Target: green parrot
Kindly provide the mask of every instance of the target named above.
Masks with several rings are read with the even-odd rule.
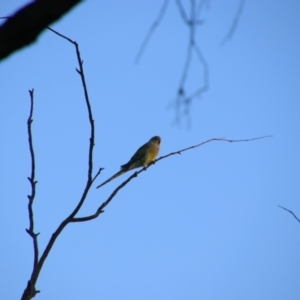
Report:
[[[108,179],[98,186],[96,187],[99,188],[115,178],[123,174],[132,169],[145,166],[152,162],[156,157],[158,155],[161,138],[158,136],[154,136],[146,143],[139,148],[127,163],[121,166],[121,170]]]

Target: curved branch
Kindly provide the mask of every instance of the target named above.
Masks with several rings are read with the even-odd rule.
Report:
[[[240,0],[240,1],[236,14],[234,18],[231,26],[228,32],[221,42],[221,46],[222,46],[231,39],[235,32],[239,22],[239,20],[242,14],[245,2],[245,0]]]
[[[296,220],[300,223],[300,219],[290,210],[286,208],[279,205],[277,206],[280,208],[281,208],[286,211],[293,215]]]
[[[135,62],[137,65],[139,61],[144,52],[147,45],[152,35],[157,27],[160,23],[166,11],[169,1],[170,0],[165,0],[162,6],[158,16],[157,18],[151,26],[139,50],[135,60]]]

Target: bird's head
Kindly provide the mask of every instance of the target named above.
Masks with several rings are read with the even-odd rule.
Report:
[[[159,136],[155,136],[151,138],[149,142],[157,143],[159,145],[161,141],[161,138]]]

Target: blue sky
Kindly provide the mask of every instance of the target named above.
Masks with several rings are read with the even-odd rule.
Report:
[[[215,142],[161,161],[133,180],[118,194],[97,220],[68,226],[58,239],[43,268],[36,287],[42,291],[36,299],[131,299],[206,299],[210,300],[225,299],[299,299],[300,224],[288,213],[276,206],[281,205],[290,209],[300,216],[300,101],[300,1],[246,1],[240,22],[232,39],[221,48],[220,43],[228,31],[239,1],[211,1],[210,7],[201,14],[205,24],[198,28],[196,39],[209,66],[209,91],[193,101],[189,118],[182,117],[181,124],[174,124],[175,111],[167,107],[176,95],[186,55],[188,32],[173,1],[169,5],[163,20],[153,36],[139,64],[133,63],[142,41],[160,9],[162,1],[85,1],[51,27],[79,43],[96,126],[94,168],[105,167],[95,186],[119,170],[120,165],[126,162],[138,147],[155,135],[161,135],[161,155],[193,145],[210,138],[244,139],[271,134],[273,138],[244,143],[227,143]],[[6,299],[19,299],[31,273],[33,252],[31,241],[25,230],[28,226],[27,199],[30,189],[27,178],[30,174],[30,158],[28,149],[26,125],[29,109],[29,89],[35,88],[35,101],[33,129],[36,158],[37,193],[34,205],[36,231],[40,232],[39,243],[41,252],[53,232],[78,202],[86,181],[89,127],[81,83],[75,69],[77,63],[73,46],[46,30],[34,44],[15,53],[1,63],[0,82],[1,169],[0,202],[2,232],[0,236],[1,295]],[[90,215],[128,175],[124,175],[99,190],[93,188],[78,216]],[[190,91],[203,83],[203,68],[195,58],[192,63],[187,85]],[[1,16],[9,15],[26,3],[22,1],[7,1],[1,5]],[[189,2],[183,1],[185,8],[189,10]]]

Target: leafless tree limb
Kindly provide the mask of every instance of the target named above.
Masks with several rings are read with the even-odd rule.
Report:
[[[173,155],[180,154],[183,152],[196,148],[213,141],[217,141],[233,143],[242,142],[247,142],[265,138],[272,137],[271,135],[267,135],[267,136],[258,137],[254,138],[246,139],[235,140],[222,138],[213,138],[192,146],[179,150],[170,153],[166,155],[160,157],[153,162],[151,163],[147,166],[135,172],[117,187],[108,198],[108,199],[101,204],[94,214],[88,216],[82,217],[73,218],[71,222],[82,222],[91,220],[97,218],[100,214],[104,212],[104,208],[109,204],[116,195],[120,189],[130,182],[133,178],[137,177],[140,173],[145,171],[150,167],[159,161]]]
[[[7,19],[0,27],[0,61],[17,50],[34,42],[37,38],[45,29],[49,25],[60,18],[81,1],[81,0],[36,0],[29,3]]]
[[[90,188],[95,180],[101,172],[102,168],[99,169],[97,173],[93,177],[93,158],[94,140],[95,130],[93,117],[85,79],[83,68],[83,62],[80,53],[78,44],[67,37],[50,28],[47,28],[74,45],[76,50],[77,58],[79,66],[79,69],[75,69],[80,76],[81,80],[83,86],[85,99],[88,112],[88,116],[91,130],[90,135],[89,151],[88,154],[87,182],[81,197],[77,205],[68,217],[65,218],[54,232],[48,242],[41,256],[35,264],[32,272],[31,277],[23,293],[22,300],[28,299],[32,299],[38,291],[35,290],[35,286],[41,270],[45,261],[51,250],[56,240],[65,227],[69,224],[78,212],[82,206],[86,198]],[[29,119],[31,125],[32,115],[32,108],[31,113]],[[33,152],[33,146],[32,149]]]
[[[290,210],[282,206],[278,205],[279,208],[281,208],[286,211],[293,215],[296,220],[300,223],[300,219]]]
[[[239,22],[240,18],[242,14],[245,3],[245,0],[240,0],[240,1],[236,14],[234,18],[231,26],[228,32],[221,42],[221,46],[225,45],[225,43],[229,41],[231,39],[235,32]]]
[[[92,181],[93,161],[94,136],[95,134],[95,129],[90,102],[89,99],[88,92],[85,79],[83,68],[83,61],[80,54],[78,43],[63,35],[49,27],[46,28],[52,31],[52,32],[73,44],[75,46],[77,57],[79,68],[79,69],[76,68],[77,73],[79,74],[83,85],[85,99],[88,111],[89,120],[91,129],[90,145],[89,149],[88,164],[88,181],[91,185]],[[82,204],[81,204],[75,214],[77,213],[80,208]],[[95,176],[97,177],[99,174]]]
[[[25,230],[31,237],[33,241],[34,253],[34,260],[33,269],[37,264],[39,256],[38,241],[37,242],[38,233],[34,233],[34,224],[33,203],[36,192],[36,186],[37,182],[35,179],[35,156],[34,152],[32,134],[32,130],[31,125],[33,121],[32,116],[33,116],[34,98],[34,89],[30,90],[29,89],[31,103],[29,116],[27,122],[28,134],[28,138],[31,160],[31,175],[28,179],[30,183],[31,187],[31,195],[28,195],[29,202],[28,202],[29,224],[29,228]]]
[[[147,45],[150,39],[157,27],[160,23],[166,11],[168,4],[169,4],[169,0],[165,0],[162,6],[158,16],[157,18],[151,26],[139,50],[135,60],[135,62],[137,65],[139,61],[144,52]]]
[[[36,186],[37,182],[35,179],[35,157],[33,144],[32,131],[32,124],[33,120],[32,118],[33,114],[34,102],[34,89],[29,90],[30,98],[30,111],[29,116],[27,122],[28,140],[31,160],[31,175],[28,179],[30,183],[31,187],[31,194],[27,196],[29,201],[28,202],[29,226],[29,227],[26,231],[32,239],[33,243],[33,250],[34,255],[33,266],[33,271],[36,267],[38,262],[39,257],[38,238],[39,233],[34,233],[34,222],[33,203],[36,193]],[[40,291],[35,290],[34,286],[32,286],[29,280],[27,286],[23,294],[23,298],[30,294],[35,296]]]

